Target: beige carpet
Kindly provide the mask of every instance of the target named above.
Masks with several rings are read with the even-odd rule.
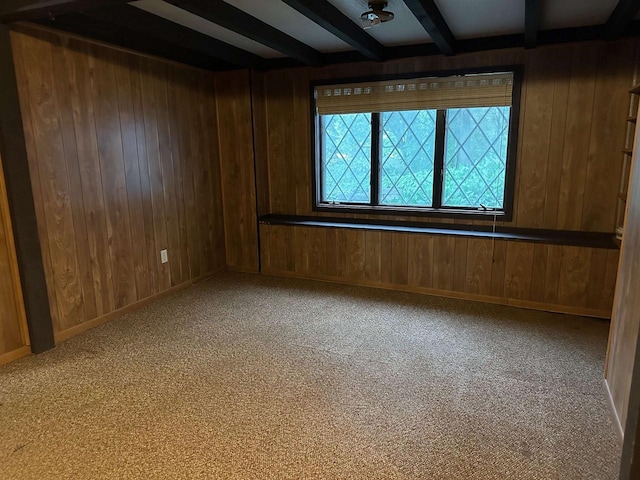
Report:
[[[601,383],[608,324],[602,321],[395,292],[243,274],[225,274],[70,340],[50,352],[0,367],[0,479],[198,479],[615,479],[618,448]]]

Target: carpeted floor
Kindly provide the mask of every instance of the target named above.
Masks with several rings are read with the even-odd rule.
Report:
[[[618,447],[601,384],[608,324],[597,320],[387,291],[244,274],[225,274],[70,340],[53,351],[0,367],[0,479],[198,479],[615,479],[618,467]]]

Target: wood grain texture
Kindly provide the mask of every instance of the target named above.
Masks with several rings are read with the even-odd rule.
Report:
[[[598,76],[598,60],[597,53],[590,48],[583,46],[576,46],[573,51],[571,69],[571,76],[569,80],[568,105],[561,175],[559,206],[557,228],[579,230],[581,225],[581,212],[585,205],[586,181],[589,145],[592,132],[598,128],[599,119],[593,116],[595,87]]]
[[[97,324],[101,318],[150,298],[225,266],[223,217],[217,136],[215,132],[216,104],[213,89],[214,75],[121,51],[35,28],[27,31],[23,27],[20,32],[11,32],[41,243],[56,338],[67,338],[65,332],[82,331],[85,324]],[[162,264],[159,250],[168,249],[169,263]]]
[[[640,140],[640,132],[636,126],[633,161],[629,186],[629,193],[624,225],[625,226],[620,255],[620,260],[615,293],[605,376],[612,398],[616,414],[622,427],[625,428],[636,352],[640,330],[640,276],[638,272],[640,268],[640,166],[638,145]]]
[[[333,281],[348,284],[363,285],[514,305],[543,310],[609,318],[613,294],[611,290],[602,289],[602,293],[587,301],[593,286],[610,283],[608,271],[615,270],[619,252],[585,247],[559,247],[560,257],[551,250],[535,259],[542,264],[534,269],[535,248],[539,245],[502,240],[493,242],[486,239],[465,239],[466,243],[456,253],[456,238],[439,235],[369,231],[350,229],[260,224],[263,273]],[[335,258],[336,267],[314,268],[317,261],[310,258]],[[293,265],[286,263],[287,249],[294,251]],[[562,264],[555,275],[546,275],[553,270],[551,263]],[[532,293],[532,286],[536,281],[541,282],[536,297]],[[291,241],[287,242],[287,231],[291,232]],[[555,246],[540,245],[544,250]],[[536,274],[542,275],[540,279],[533,280]],[[548,289],[554,294],[545,296]]]
[[[302,68],[271,71],[254,76],[254,104],[260,104],[258,117],[254,117],[258,171],[258,211],[275,214],[326,215],[311,209],[311,124],[309,82],[381,74],[468,68],[496,65],[523,64],[525,73],[522,90],[513,221],[497,224],[519,227],[613,232],[616,210],[617,180],[620,170],[619,146],[625,133],[626,92],[632,84],[636,39],[610,43],[599,42],[547,47],[526,51],[520,49],[464,54],[451,58],[399,60],[382,64],[369,63],[347,64],[321,68]],[[290,227],[260,226],[270,259],[262,271],[361,284],[383,285],[389,288],[421,289],[456,296],[464,295],[521,305],[537,305],[547,309],[561,309],[608,317],[612,303],[617,253],[594,249],[520,243],[381,232],[364,232],[364,240],[353,233],[319,227],[327,248],[323,253],[310,228],[306,235]],[[296,268],[296,256],[274,265],[273,259],[308,248],[294,244],[304,238],[314,243],[314,258],[325,258],[325,267]],[[330,213],[335,216],[381,219],[408,219],[400,217]],[[411,217],[412,221],[452,223],[450,219]],[[493,222],[456,220],[455,223],[487,225]]]
[[[226,243],[227,247],[227,264],[231,267],[241,267],[246,270],[257,272],[259,267],[255,180],[252,112],[250,90],[250,77],[247,71],[218,74],[215,79],[216,102],[218,115],[217,126],[219,130],[219,150],[222,180]]]
[[[616,42],[593,42],[576,45],[551,46],[530,50],[513,49],[458,55],[435,60],[407,59],[380,64],[370,63],[346,64],[320,68],[302,68],[277,70],[254,76],[254,104],[260,104],[259,116],[254,118],[255,131],[260,140],[256,144],[257,169],[262,172],[258,180],[258,211],[277,214],[322,215],[311,208],[311,124],[309,82],[381,74],[415,72],[424,69],[445,70],[520,63],[524,68],[513,222],[508,225],[522,227],[614,232],[617,178],[622,158],[618,153],[625,131],[627,89],[632,85],[634,52],[638,40],[624,40]],[[416,221],[449,221],[445,219],[417,217]],[[370,218],[391,218],[372,214]],[[335,217],[349,215],[332,213]]]
[[[18,84],[25,83],[28,98],[27,105],[28,111],[23,110],[24,121],[29,122],[34,131],[33,142],[33,150],[36,156],[29,156],[30,169],[36,169],[39,173],[39,185],[32,188],[39,188],[42,197],[44,220],[48,234],[46,240],[51,256],[51,278],[56,292],[58,316],[54,329],[63,330],[84,322],[86,318],[78,259],[70,191],[67,169],[69,165],[66,158],[60,118],[60,108],[53,76],[53,43],[41,38],[30,37],[28,42],[21,44],[13,54],[23,56],[25,78],[20,76],[20,71],[16,71]],[[45,239],[41,238],[41,243],[45,246]]]
[[[29,341],[27,331],[25,314],[12,230],[3,172],[0,157],[0,313],[0,364],[5,363],[29,352],[28,346]]]

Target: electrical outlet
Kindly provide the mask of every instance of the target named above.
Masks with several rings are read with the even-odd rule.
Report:
[[[161,249],[160,255],[161,253],[161,260],[162,264],[164,264],[168,262],[168,253],[166,249],[162,250]]]

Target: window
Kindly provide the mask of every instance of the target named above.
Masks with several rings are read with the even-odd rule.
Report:
[[[422,76],[415,78],[315,86],[315,157],[314,206],[320,210],[326,210],[419,215],[499,215],[508,220],[511,215],[518,106],[514,99],[519,97],[519,68],[502,68],[498,73],[485,71],[436,77]]]

